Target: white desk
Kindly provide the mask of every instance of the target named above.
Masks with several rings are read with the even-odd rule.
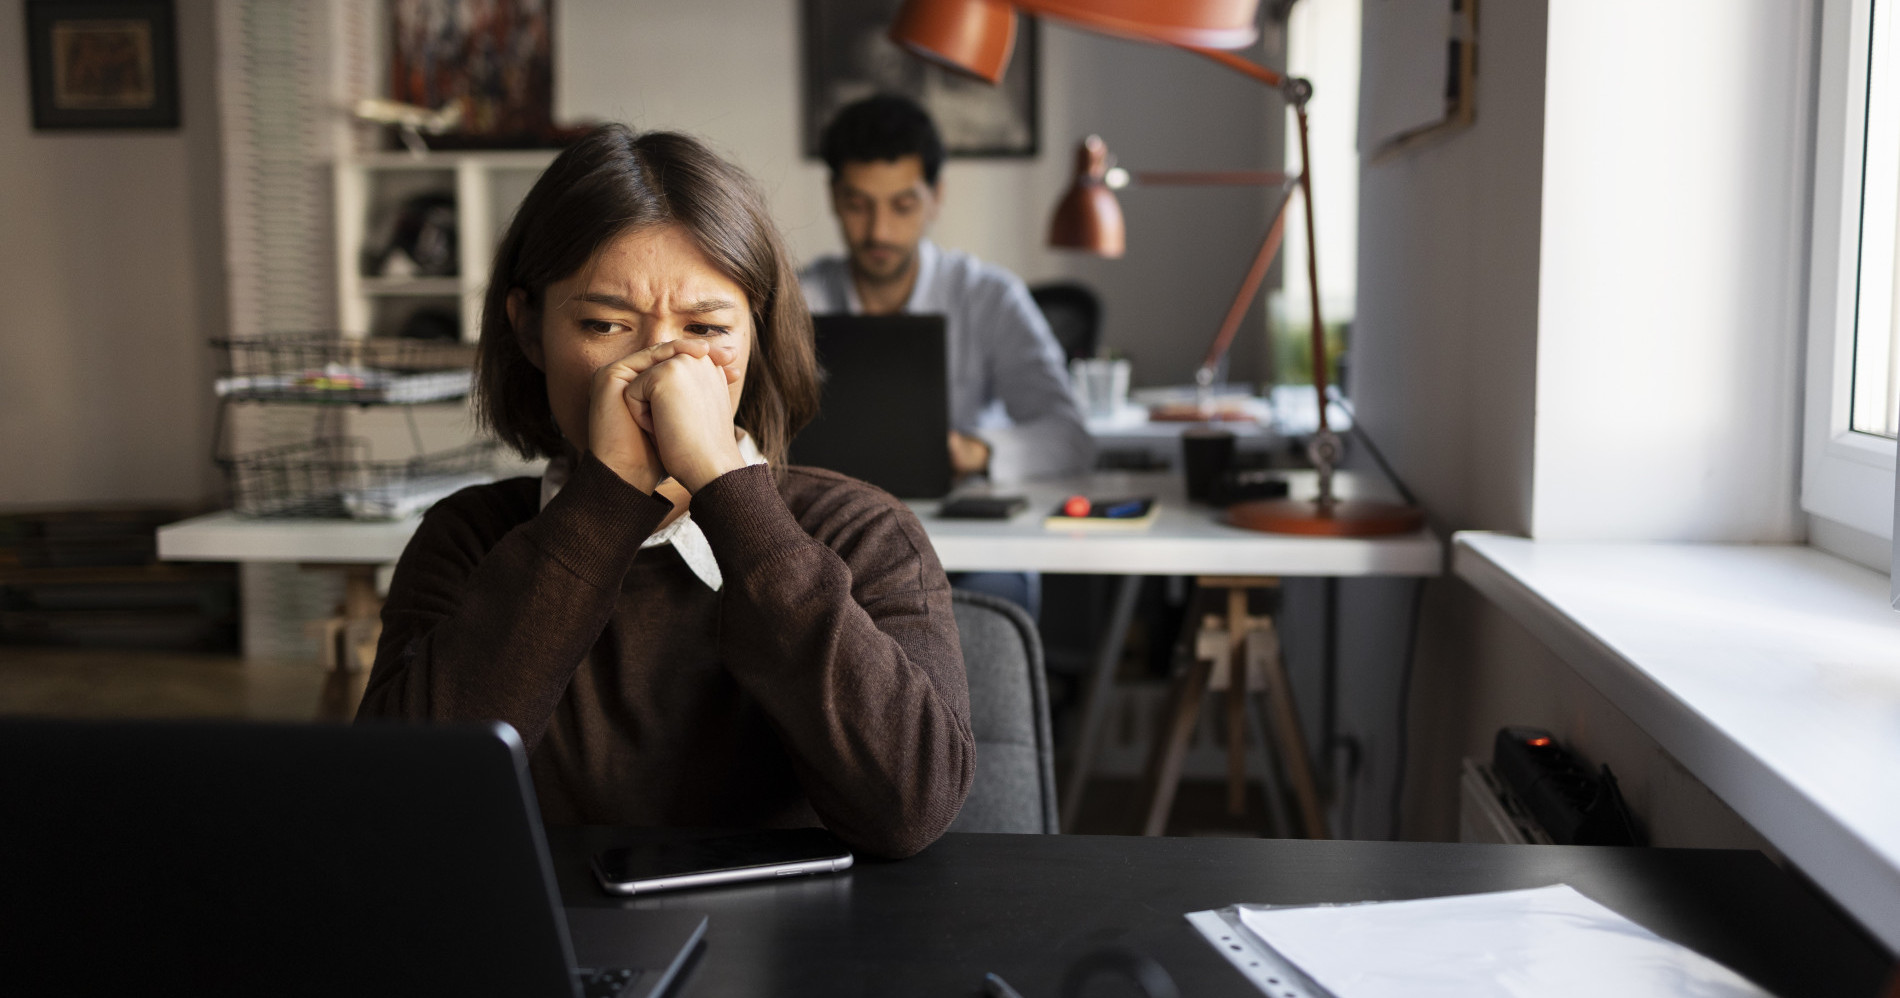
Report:
[[[936,500],[911,502],[947,571],[987,570],[1129,575],[1177,575],[1432,576],[1440,572],[1441,545],[1426,531],[1391,538],[1337,539],[1265,534],[1222,525],[1210,508],[1186,504],[1180,477],[1171,473],[1099,473],[1081,478],[971,491],[1028,496],[1030,508],[1009,521],[946,520],[936,517]],[[396,561],[420,520],[415,518],[392,522],[251,519],[227,511],[204,515],[159,528],[157,549],[161,560],[382,564]],[[1042,519],[1066,497],[1077,492],[1099,498],[1153,495],[1162,505],[1154,526],[1141,532],[1093,531],[1058,532],[1045,529]],[[1348,472],[1337,479],[1342,496],[1373,495],[1389,499],[1389,491]],[[1294,472],[1289,475],[1294,496],[1310,495],[1315,485],[1312,473]]]
[[[256,519],[225,511],[208,514],[164,526],[157,531],[158,556],[161,560],[318,563],[379,565],[396,561],[420,522],[420,517],[388,522],[374,521],[299,519]]]
[[[964,490],[970,494],[1022,495],[1029,499],[1028,509],[1009,520],[947,520],[936,517],[937,501],[910,501],[947,571],[984,570],[1123,575],[1430,576],[1439,574],[1442,554],[1439,542],[1426,530],[1395,537],[1363,539],[1320,538],[1260,533],[1222,524],[1212,508],[1186,503],[1181,476],[1167,472],[1100,472],[1079,478]],[[1143,531],[1056,531],[1045,528],[1043,519],[1073,493],[1103,499],[1155,496],[1161,505],[1155,524]],[[1335,479],[1341,497],[1396,498],[1378,482],[1346,472]],[[1311,471],[1288,473],[1293,497],[1311,496],[1317,487]]]

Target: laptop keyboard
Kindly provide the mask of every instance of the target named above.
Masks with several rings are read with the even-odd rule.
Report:
[[[575,972],[577,981],[581,984],[584,998],[629,998],[645,995],[644,984],[652,978],[651,971],[623,968],[591,969],[582,968]]]

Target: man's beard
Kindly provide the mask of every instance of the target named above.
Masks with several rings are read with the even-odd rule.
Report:
[[[908,272],[915,251],[888,244],[869,244],[855,249],[851,256],[851,264],[855,275],[869,283],[878,284],[894,282]],[[883,257],[893,262],[880,270],[867,261],[868,251],[874,249],[891,251]]]

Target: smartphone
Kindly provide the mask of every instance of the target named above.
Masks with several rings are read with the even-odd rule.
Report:
[[[965,496],[943,502],[939,507],[938,517],[948,519],[1008,519],[1027,507],[1028,500],[1021,496]]]
[[[612,894],[632,895],[752,880],[844,871],[853,865],[853,856],[840,840],[824,829],[808,828],[761,831],[635,844],[603,850],[593,858],[593,870],[603,889]]]

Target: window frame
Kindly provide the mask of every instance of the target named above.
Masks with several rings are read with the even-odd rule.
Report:
[[[1801,506],[1808,513],[1887,540],[1894,536],[1896,441],[1851,430],[1852,379],[1869,62],[1875,0],[1824,0],[1822,11],[1816,102],[1815,159],[1810,256],[1808,342]],[[1881,0],[1883,16],[1891,16],[1899,0]]]

